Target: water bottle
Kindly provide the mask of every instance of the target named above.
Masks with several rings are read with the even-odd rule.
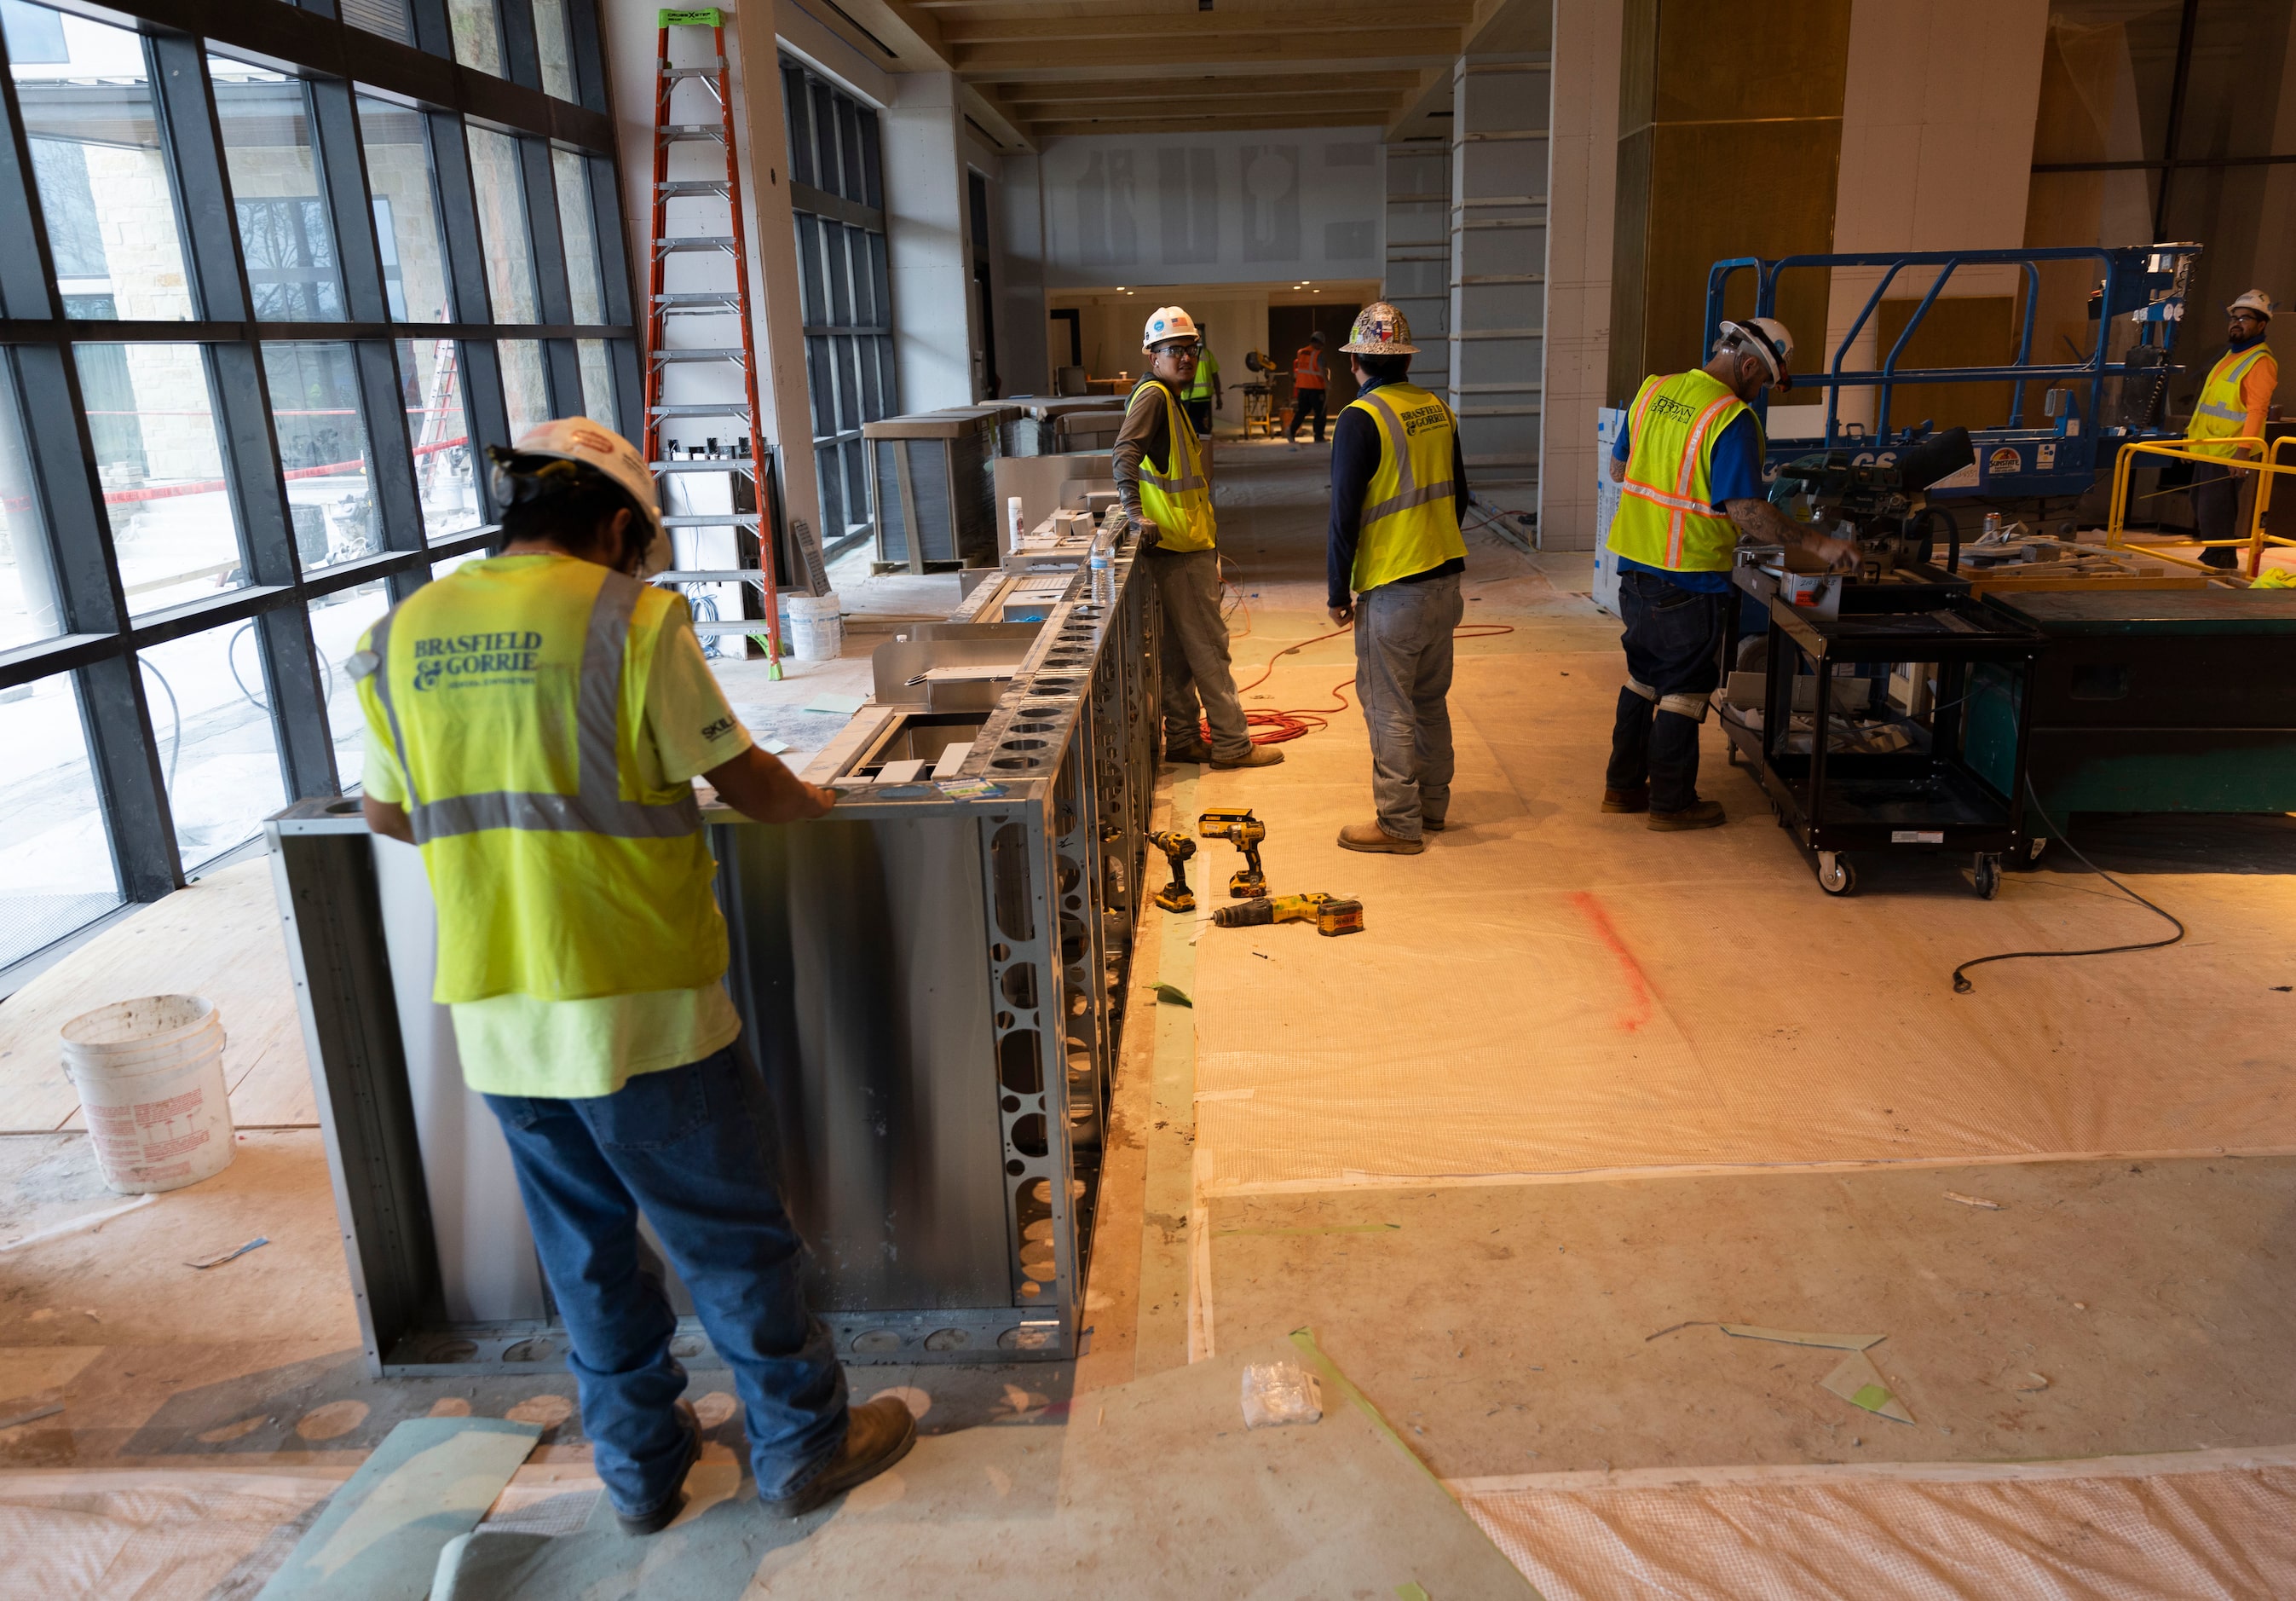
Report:
[[[1110,553],[1104,544],[1096,543],[1089,554],[1090,594],[1095,604],[1103,606],[1112,604],[1114,597],[1112,563]]]

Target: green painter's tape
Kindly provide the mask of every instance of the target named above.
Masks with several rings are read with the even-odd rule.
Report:
[[[1403,1601],[1432,1601],[1428,1591],[1416,1581],[1408,1581],[1395,1587],[1394,1594]]]
[[[1856,1391],[1849,1399],[1856,1405],[1866,1409],[1877,1412],[1893,1399],[1891,1392],[1882,1385],[1866,1384]]]
[[[700,26],[718,27],[723,25],[722,12],[716,8],[662,11],[658,12],[658,29],[676,26]]]

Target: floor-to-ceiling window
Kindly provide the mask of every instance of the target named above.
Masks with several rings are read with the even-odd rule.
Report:
[[[826,543],[857,536],[869,527],[868,477],[861,427],[898,412],[879,124],[876,111],[788,57],[782,61],[816,464]]]
[[[20,224],[0,233],[0,970],[127,901],[154,899],[258,833],[262,818],[291,798],[340,793],[359,781],[359,714],[344,662],[372,620],[442,567],[486,546],[492,509],[480,449],[545,416],[588,411],[636,431],[636,350],[593,0],[355,0],[299,11],[273,0],[140,18],[128,0],[95,20],[21,0],[0,0],[6,152],[0,152],[0,209]],[[217,32],[196,37],[172,27],[192,13]]]

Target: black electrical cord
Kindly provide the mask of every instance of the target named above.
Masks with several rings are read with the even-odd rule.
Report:
[[[171,739],[166,779],[166,788],[171,794],[174,789],[182,732],[180,705],[176,694],[165,676],[145,658],[139,656],[137,660],[144,671],[149,672],[160,684],[170,702],[172,724]]]
[[[1970,968],[1995,962],[2046,957],[2071,957],[2139,952],[2169,947],[2182,940],[2189,931],[2178,918],[2132,890],[2089,861],[2053,823],[2040,807],[2029,774],[2025,780],[2028,799],[2035,812],[2079,861],[2128,897],[2172,924],[2177,932],[2172,936],[2153,941],[2090,949],[2019,951],[1992,955],[1967,961],[1953,971],[1952,989],[1959,995],[1972,992],[1973,985],[1964,976]]]

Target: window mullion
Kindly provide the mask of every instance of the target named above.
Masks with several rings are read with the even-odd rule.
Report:
[[[198,291],[201,315],[215,321],[251,321],[251,299],[240,259],[239,242],[221,132],[214,110],[204,49],[199,39],[162,35],[148,41],[153,62],[152,91],[176,185],[187,265]]]
[[[316,154],[334,238],[336,258],[349,320],[373,323],[390,320],[382,264],[351,86],[340,80],[317,80],[308,85]]]
[[[521,86],[538,90],[543,87],[536,27],[529,0],[497,0],[499,31],[504,64],[509,80]]]
[[[568,0],[566,12],[576,87],[582,106],[603,113],[608,107],[607,78],[601,42],[600,19],[594,0]]]
[[[0,70],[0,111],[5,111],[7,138],[0,144],[0,215],[25,219],[24,225],[0,230],[0,303],[11,316],[52,319],[62,316],[61,296],[50,265],[45,217],[35,190],[24,120],[12,74]],[[0,64],[4,64],[4,51],[0,51]]]

